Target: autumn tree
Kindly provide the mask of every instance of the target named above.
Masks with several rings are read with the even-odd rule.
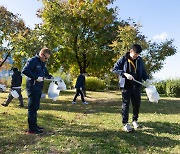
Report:
[[[117,28],[119,23],[116,19],[116,13],[115,9],[109,8],[107,7],[110,1],[104,0],[96,0],[92,1],[88,0],[71,0],[63,2],[58,0],[49,1],[45,0],[43,1],[44,7],[39,15],[43,20],[43,24],[41,28],[44,34],[42,38],[48,47],[54,50],[53,59],[51,69],[55,71],[61,66],[66,70],[70,70],[75,73],[83,72],[87,72],[90,74],[96,74],[100,76],[101,72],[109,71],[109,70],[112,65],[113,51],[109,46],[114,38],[115,39],[117,32]]]
[[[128,24],[121,26],[118,27],[118,34],[116,38],[112,43],[110,46],[112,47],[116,54],[115,58],[114,56],[114,61],[115,61],[128,51],[131,48],[132,44],[137,43],[141,45],[143,49],[142,56],[144,60],[148,74],[151,76],[152,76],[152,74],[159,71],[163,67],[165,59],[169,56],[171,56],[175,54],[176,52],[176,48],[173,44],[173,40],[171,39],[164,42],[159,43],[153,42],[150,40],[147,41],[147,37],[140,32],[141,25],[137,24],[131,20],[131,21],[128,22]]]
[[[0,67],[1,67],[10,55],[14,55],[14,49],[12,41],[12,38],[17,35],[19,34],[17,33],[24,31],[26,28],[24,23],[23,20],[18,17],[18,15],[12,14],[14,13],[8,11],[5,7],[1,6],[0,7],[0,56],[1,60]]]

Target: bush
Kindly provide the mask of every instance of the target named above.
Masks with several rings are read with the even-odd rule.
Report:
[[[174,97],[180,97],[180,79],[176,80],[167,80],[166,85],[166,90],[167,96]]]
[[[156,88],[159,94],[165,94],[166,96],[166,82],[165,81],[162,81],[155,83]]]
[[[114,80],[112,79],[109,86],[106,88],[109,90],[118,90],[119,88],[119,84],[118,80]]]
[[[105,89],[106,88],[106,84],[105,81],[100,79],[96,77],[86,77],[86,90],[93,91],[101,91]]]

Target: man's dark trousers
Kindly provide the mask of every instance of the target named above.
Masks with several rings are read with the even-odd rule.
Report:
[[[42,92],[39,90],[29,90],[27,91],[28,95],[28,120],[29,130],[32,131],[33,131],[37,130],[37,112],[39,108],[40,104],[40,100]]]
[[[127,89],[123,89],[122,92],[122,123],[124,124],[128,123],[129,113],[129,109],[130,101],[132,102],[133,112],[133,121],[137,121],[138,119],[139,110],[141,101],[141,88],[129,88]]]

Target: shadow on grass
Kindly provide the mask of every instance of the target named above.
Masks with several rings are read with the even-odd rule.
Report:
[[[64,119],[59,115],[55,116],[52,114],[42,113],[38,121],[41,125],[45,127],[45,133],[41,135],[27,135],[25,132],[24,127],[21,127],[26,121],[17,119],[24,119],[22,115],[13,116],[9,114],[5,117],[1,118],[0,125],[0,137],[1,141],[0,143],[0,147],[4,147],[0,150],[1,153],[7,153],[18,152],[22,153],[28,150],[33,153],[38,151],[44,153],[56,153],[50,148],[56,145],[55,149],[59,152],[63,152],[59,149],[58,151],[58,143],[62,149],[68,149],[68,152],[73,153],[133,153],[145,151],[148,149],[150,150],[154,150],[158,148],[158,152],[163,152],[160,148],[172,148],[180,144],[180,141],[173,139],[172,135],[179,135],[179,131],[180,127],[177,123],[157,122],[152,122],[140,123],[144,127],[139,130],[132,133],[127,133],[120,130],[115,130],[107,129],[94,125],[90,123],[89,125],[80,124],[76,121],[71,122]],[[159,136],[163,133],[167,133],[171,137]],[[12,122],[15,121],[17,125],[7,123],[7,119]]]
[[[59,101],[54,102],[50,100],[42,101],[40,109],[43,110],[50,110],[63,111],[72,112],[89,114],[98,113],[121,113],[121,99],[113,99],[113,98],[108,100],[102,99],[100,99],[88,101],[90,103],[87,105],[83,105],[80,100],[77,104],[71,104],[71,102],[69,101],[57,100]],[[153,103],[149,102],[145,99],[142,99],[141,107],[140,109],[140,113],[147,113],[166,114],[178,114],[179,112],[180,104],[178,101],[174,100],[162,100],[158,103]],[[132,114],[132,106],[130,103],[130,111]]]
[[[145,151],[145,150],[150,148],[151,146],[154,149],[158,148],[160,153],[161,152],[161,148],[167,148],[169,147],[170,149],[180,144],[180,141],[173,139],[173,137],[164,137],[157,135],[163,133],[167,133],[171,136],[174,135],[178,135],[179,131],[179,126],[175,123],[170,123],[164,122],[166,123],[154,122],[149,122],[147,123],[142,123],[146,129],[139,130],[132,133],[127,133],[120,130],[114,131],[116,130],[108,130],[88,125],[84,125],[70,124],[71,123],[66,124],[59,129],[54,131],[55,135],[57,136],[61,135],[67,136],[70,138],[74,138],[74,137],[82,139],[78,143],[81,148],[77,151],[80,152],[89,152],[92,150],[97,152],[98,153],[107,153],[111,152],[116,153],[129,153],[137,151]],[[72,150],[73,146],[77,146],[72,144]],[[70,152],[77,152],[73,150]],[[78,151],[80,150],[81,149],[82,151]]]

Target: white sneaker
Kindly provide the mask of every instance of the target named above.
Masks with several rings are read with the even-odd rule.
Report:
[[[86,105],[89,103],[85,101],[85,102],[82,103]]]
[[[138,129],[139,127],[139,123],[138,125],[137,121],[134,121],[132,122],[134,129]]]
[[[130,132],[134,130],[130,125],[128,122],[127,124],[125,124],[123,128],[124,128],[124,131],[129,132]]]
[[[72,104],[76,104],[77,103],[73,101]]]

